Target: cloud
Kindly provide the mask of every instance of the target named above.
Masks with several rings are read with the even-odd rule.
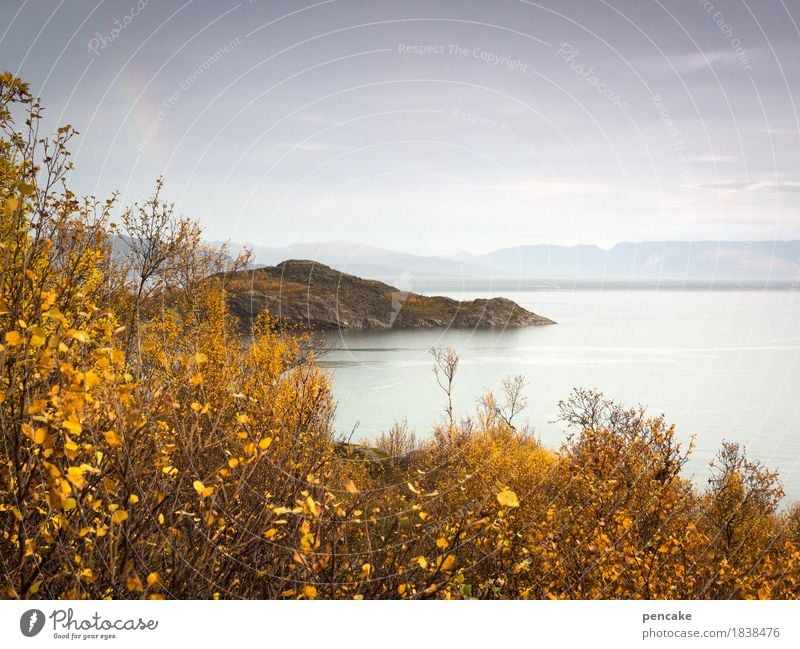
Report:
[[[800,182],[792,181],[779,182],[762,180],[753,182],[726,181],[705,183],[701,183],[694,185],[695,188],[704,189],[711,189],[720,191],[743,192],[777,191],[790,192],[800,192]]]
[[[678,71],[687,72],[710,67],[716,64],[721,65],[738,62],[735,52],[728,50],[722,51],[712,51],[682,54],[670,56],[669,60]]]
[[[671,54],[643,57],[637,67],[646,71],[672,71],[672,67],[680,74],[728,66],[743,66],[742,55],[732,48],[725,49]],[[759,57],[762,53],[762,48],[749,48],[745,51],[747,63],[752,63],[753,59]]]
[[[503,191],[513,195],[523,195],[527,197],[535,197],[568,195],[572,196],[587,195],[611,195],[619,193],[620,188],[614,185],[596,182],[565,179],[561,180],[538,180],[518,181],[486,186],[486,189]]]
[[[758,130],[771,136],[784,137],[800,137],[800,129],[796,127],[790,127],[783,128],[766,128],[758,127]]]
[[[696,162],[714,164],[729,163],[736,162],[740,159],[737,156],[731,155],[705,154],[700,155],[695,155],[687,156],[687,160],[691,162]]]
[[[315,152],[339,150],[347,148],[341,145],[323,142],[301,142],[297,143],[285,142],[279,145],[283,148],[290,149],[295,151],[306,152]]]

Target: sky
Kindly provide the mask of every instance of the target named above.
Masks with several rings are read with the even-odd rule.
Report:
[[[0,67],[23,78],[44,103],[48,128],[69,122],[81,132],[73,147],[76,168],[70,180],[73,192],[104,197],[119,190],[121,206],[147,198],[160,174],[166,178],[165,194],[180,213],[200,220],[208,237],[278,247],[300,242],[348,241],[420,254],[482,253],[504,247],[537,243],[610,245],[631,240],[767,240],[800,238],[800,0],[392,0],[205,0],[3,1],[0,5]]]

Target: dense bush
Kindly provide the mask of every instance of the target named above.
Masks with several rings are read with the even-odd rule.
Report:
[[[574,431],[559,450],[545,450],[514,418],[524,406],[521,377],[504,382],[501,396],[485,395],[474,417],[456,422],[451,397],[459,359],[449,350],[434,350],[436,376],[447,397],[447,416],[420,445],[402,424],[385,435],[373,449],[337,441],[332,432],[333,405],[328,377],[316,364],[309,338],[281,330],[265,315],[245,340],[226,308],[225,271],[238,263],[203,245],[197,225],[177,217],[159,197],[160,181],[151,199],[124,212],[117,227],[110,222],[115,200],[78,199],[66,187],[72,129],[64,126],[51,139],[38,136],[41,109],[24,84],[7,74],[0,77],[0,388],[0,592],[6,598],[795,598],[800,574],[800,509],[778,510],[782,493],[775,474],[747,458],[736,444],[724,444],[704,492],[680,476],[687,457],[664,418],[620,406],[591,391],[577,390],[561,407],[561,417]],[[27,110],[25,128],[18,132],[14,114]]]

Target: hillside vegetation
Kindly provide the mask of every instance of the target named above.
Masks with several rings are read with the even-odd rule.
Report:
[[[265,309],[283,323],[319,329],[348,328],[407,328],[440,327],[470,328],[523,326],[553,324],[551,320],[528,311],[510,300],[502,298],[482,299],[461,302],[445,297],[431,297],[403,291],[378,281],[364,279],[338,271],[319,263],[306,260],[287,260],[275,266],[228,274],[225,279],[230,309],[247,326],[251,325]]]
[[[665,418],[621,406],[590,390],[577,390],[560,405],[561,419],[573,430],[560,449],[544,449],[520,423],[524,379],[507,379],[497,394],[485,394],[471,419],[457,420],[452,398],[459,362],[452,350],[434,350],[432,361],[448,414],[419,445],[402,425],[395,426],[369,449],[335,440],[331,424],[334,409],[328,376],[316,364],[309,338],[277,327],[273,317],[261,312],[245,337],[228,308],[231,262],[224,254],[205,248],[196,223],[175,216],[158,192],[111,223],[116,199],[77,198],[68,188],[70,126],[45,139],[38,135],[41,109],[22,82],[7,74],[0,76],[0,548],[0,593],[7,598],[689,598],[795,598],[800,577],[800,509],[778,507],[783,494],[776,475],[729,442],[719,451],[709,483],[701,489],[680,473],[692,448],[681,448]],[[123,261],[111,255],[108,235],[122,232],[131,244]],[[25,110],[21,127],[13,118]]]

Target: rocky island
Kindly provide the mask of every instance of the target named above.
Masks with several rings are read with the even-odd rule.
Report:
[[[258,314],[266,309],[283,324],[299,325],[315,329],[364,328],[422,328],[445,327],[472,328],[511,327],[554,324],[552,320],[528,311],[512,301],[504,298],[479,299],[468,301],[459,301],[445,297],[431,297],[401,290],[378,281],[347,274],[311,260],[287,260],[275,266],[230,273],[225,277],[231,312],[238,317],[244,326],[248,326]]]

